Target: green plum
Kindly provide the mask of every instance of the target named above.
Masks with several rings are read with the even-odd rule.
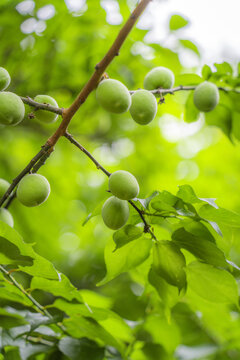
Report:
[[[219,102],[219,91],[216,85],[210,82],[206,81],[197,86],[194,92],[194,103],[197,108],[201,111],[204,112],[208,112],[212,110],[216,107]]]
[[[129,200],[134,198],[138,196],[139,190],[139,185],[135,177],[129,172],[123,170],[119,170],[110,175],[109,180],[109,189],[113,195],[122,200]]]
[[[57,120],[58,116],[56,113],[51,112],[44,110],[36,110],[35,114],[35,118],[41,122],[46,123],[53,123]],[[34,99],[35,101],[43,104],[47,104],[51,105],[55,107],[58,107],[58,105],[55,99],[50,96],[46,95],[37,95]]]
[[[25,108],[23,103],[20,97],[17,95],[13,93],[9,92],[0,92],[0,124],[7,125],[16,125],[22,121],[24,117],[25,113]]]
[[[173,72],[169,69],[165,67],[159,67],[153,68],[146,76],[144,79],[144,88],[147,90],[152,90],[161,88],[164,89],[169,89],[173,87],[175,79]]]
[[[14,221],[13,218],[11,214],[8,210],[4,208],[0,208],[0,221],[1,221],[7,224],[11,227],[15,226],[14,225]]]
[[[3,179],[0,179],[0,199],[1,199],[7,190],[9,188],[10,184],[9,182]]]
[[[127,201],[118,199],[114,196],[108,198],[104,204],[102,208],[102,217],[104,222],[106,226],[113,230],[116,230],[122,227],[127,222],[129,215],[129,206]]]
[[[150,92],[146,90],[137,90],[132,96],[132,103],[130,109],[130,113],[134,121],[141,125],[145,125],[149,123],[155,118],[157,111],[157,102],[155,96]]]
[[[11,78],[8,72],[5,68],[1,67],[0,68],[0,91],[2,91],[6,89],[9,85],[11,81]]]
[[[97,100],[102,107],[106,110],[111,113],[123,113],[129,110],[131,103],[131,97],[128,90],[125,85],[123,85],[120,81],[112,79],[108,79],[101,81],[97,88],[96,92],[96,96]]]
[[[50,186],[48,181],[44,176],[37,174],[29,174],[24,177],[20,182],[17,189],[17,197],[20,202],[24,205],[28,207],[32,207],[37,206],[41,204],[46,201],[50,193]]]

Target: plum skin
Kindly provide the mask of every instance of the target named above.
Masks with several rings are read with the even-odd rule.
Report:
[[[127,201],[119,199],[114,196],[112,196],[106,200],[102,208],[102,217],[104,222],[106,226],[113,230],[116,230],[124,226],[128,219],[129,215],[129,206]]]
[[[9,187],[10,185],[10,183],[4,179],[0,179],[0,199],[1,199]]]
[[[145,125],[150,123],[155,117],[157,112],[157,102],[155,96],[150,92],[146,90],[137,90],[132,96],[132,103],[130,109],[130,113],[134,121],[141,125]]]
[[[36,119],[43,123],[53,123],[57,120],[58,116],[58,114],[45,110],[36,110],[34,114]],[[51,105],[55,107],[58,107],[58,104],[54,98],[48,95],[37,95],[34,99],[34,101],[39,102],[37,103],[47,104]]]
[[[5,223],[11,227],[15,226],[14,225],[14,221],[13,218],[11,214],[8,210],[4,208],[0,208],[0,221],[4,222]]]
[[[175,79],[173,72],[169,69],[165,67],[160,66],[160,67],[153,68],[152,70],[148,72],[144,79],[144,88],[147,90],[152,90],[161,88],[164,89],[170,89],[173,87]]]
[[[49,183],[45,177],[41,175],[37,174],[29,174],[24,177],[20,182],[17,189],[17,197],[20,202],[24,205],[28,207],[32,207],[37,206],[41,204],[46,201],[50,193],[50,187]]]
[[[102,107],[106,110],[111,113],[119,113],[117,114],[123,113],[129,110],[131,103],[131,97],[128,90],[126,86],[119,81],[114,79],[107,79],[102,81],[101,81],[97,88],[96,92],[96,96],[97,100]]]
[[[219,91],[216,85],[210,82],[206,81],[198,85],[194,91],[194,103],[195,105],[198,109],[199,110],[203,112],[208,112],[213,110],[217,105],[219,101]]]
[[[20,97],[17,95],[13,93],[9,92],[0,92],[0,124],[7,125],[16,125],[22,121],[24,117],[25,113],[25,108],[23,103]]]
[[[9,85],[11,81],[11,78],[8,72],[5,68],[1,67],[0,68],[0,91],[2,91],[6,89]]]
[[[134,198],[138,196],[139,190],[139,185],[135,177],[129,172],[122,170],[118,170],[110,175],[109,180],[109,189],[113,195],[122,200],[129,200]]]

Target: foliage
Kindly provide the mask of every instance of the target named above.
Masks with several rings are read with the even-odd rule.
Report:
[[[130,89],[142,88],[144,75],[154,66],[166,66],[174,72],[177,86],[195,86],[208,79],[220,88],[220,104],[205,116],[205,122],[193,103],[192,91],[178,91],[171,94],[161,94],[157,117],[147,126],[140,126],[133,121],[128,113],[121,115],[109,114],[98,105],[93,93],[71,122],[70,130],[109,171],[130,170],[136,177],[140,185],[140,194],[131,203],[129,220],[125,226],[113,232],[105,227],[100,216],[102,205],[106,199],[107,177],[94,166],[63,137],[41,171],[51,184],[52,192],[47,202],[36,208],[24,208],[16,199],[10,208],[15,220],[14,229],[0,221],[0,359],[88,359],[92,360],[109,359],[141,360],[162,359],[238,359],[240,355],[240,331],[238,285],[240,259],[239,236],[240,227],[239,183],[239,97],[240,76],[229,63],[214,64],[215,68],[204,65],[200,76],[182,66],[177,52],[156,44],[146,44],[143,39],[147,31],[136,27],[126,40],[118,58],[107,69],[108,75],[121,81]],[[48,94],[55,98],[60,107],[68,107],[90,76],[95,66],[106,52],[106,45],[114,41],[121,26],[106,23],[105,1],[89,0],[76,11],[66,6],[67,2],[51,1],[56,13],[49,19],[42,17],[44,6],[50,6],[45,0],[28,9],[21,2],[4,0],[0,4],[1,42],[0,51],[1,65],[9,71],[12,79],[10,90],[22,96]],[[40,124],[33,117],[27,117],[18,127],[1,127],[0,138],[1,176],[10,182],[25,166],[55,129],[57,124]],[[174,13],[169,23],[169,29],[179,41],[179,45],[200,55],[198,48],[191,40],[178,38],[178,29],[187,25],[189,21]],[[128,1],[119,0],[119,13],[125,21],[129,15]],[[170,137],[171,123],[178,131],[176,140]],[[186,181],[194,184],[195,191]],[[27,114],[31,108],[26,104]],[[189,137],[180,133],[189,132]]]

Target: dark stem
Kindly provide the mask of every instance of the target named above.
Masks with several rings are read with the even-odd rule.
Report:
[[[35,110],[44,110],[52,112],[57,114],[62,115],[63,111],[63,109],[55,107],[49,104],[41,103],[39,103],[35,101],[29,97],[21,97],[21,98],[24,103],[29,105],[35,108]]]

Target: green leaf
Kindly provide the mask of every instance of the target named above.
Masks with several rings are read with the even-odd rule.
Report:
[[[123,354],[124,350],[124,346],[122,342],[116,339],[108,332],[95,320],[91,318],[87,318],[77,314],[75,316],[64,320],[64,324],[68,333],[75,338],[81,338],[85,337],[91,340],[99,342],[100,346],[105,345],[112,346],[117,349]]]
[[[195,74],[185,73],[186,74],[177,75],[175,79],[175,84],[176,86],[180,85],[184,86],[193,85],[197,85],[204,81],[203,80],[199,75]]]
[[[170,285],[176,286],[180,291],[184,286],[186,281],[186,277],[184,269],[186,265],[185,257],[184,256],[176,244],[170,241],[166,241],[162,240],[154,244],[153,251],[153,268],[156,273],[160,276],[164,278]]]
[[[226,62],[225,62],[218,64],[219,63],[214,63],[215,68],[217,69],[217,73],[221,75],[232,75],[233,71],[233,70],[230,64]]]
[[[184,114],[184,120],[189,123],[197,121],[200,113],[199,111],[194,104],[193,99],[194,94],[195,93],[191,92],[188,97],[185,105]]]
[[[152,242],[150,239],[143,237],[139,238],[139,239],[132,241],[123,247],[114,252],[113,252],[115,248],[115,244],[112,240],[106,245],[104,254],[107,271],[105,278],[96,285],[100,286],[103,285],[116,277],[122,273],[128,271],[133,268],[137,267],[139,265],[148,258],[152,246]]]
[[[172,15],[169,22],[169,28],[171,31],[175,31],[186,26],[189,22],[187,19],[182,16],[175,14],[177,15]]]
[[[193,189],[190,185],[181,185],[183,186],[179,186],[179,189],[177,193],[177,196],[183,200],[184,202],[189,203],[197,203],[201,202],[195,193]]]
[[[187,266],[187,276],[189,287],[201,297],[211,302],[218,303],[233,303],[238,305],[238,289],[237,284],[234,278],[230,273],[225,270],[216,268],[211,265],[198,262],[194,262]]]
[[[204,80],[208,80],[211,76],[212,72],[211,68],[207,65],[204,65],[202,69],[202,78],[203,76]]]
[[[88,215],[84,221],[83,220],[82,226],[85,226],[88,222],[89,220],[98,215],[101,214],[102,204],[103,206],[104,201],[103,201],[99,203],[93,211],[89,214]]]
[[[142,206],[146,209],[148,209],[150,203],[159,193],[159,191],[154,191],[148,198],[144,199],[139,199],[138,197],[138,200]]]
[[[127,244],[132,241],[137,239],[143,235],[143,228],[138,227],[130,224],[127,225],[113,233],[113,239],[116,245],[116,250]]]
[[[188,232],[183,228],[179,228],[172,235],[173,240],[179,247],[187,250],[199,259],[204,261],[215,266],[226,266],[226,261],[223,252],[219,249],[217,247],[214,243],[205,238],[201,236],[195,235]]]
[[[166,306],[170,308],[174,306],[175,306],[179,299],[179,293],[178,289],[174,286],[171,285],[155,272],[153,268],[151,268],[149,272],[148,277],[149,282],[156,290],[162,300]]]
[[[54,279],[58,279],[58,274],[54,267],[52,263],[35,253],[31,245],[24,242],[22,238],[17,232],[17,231],[12,228],[6,224],[0,221],[0,237],[4,239],[5,244],[7,240],[10,243],[11,251],[14,251],[14,256],[16,257],[18,253],[16,247],[19,251],[19,254],[23,256],[26,261],[27,258],[27,264],[29,257],[31,260],[31,266],[23,266],[19,265],[20,270],[33,276],[40,276],[45,278]],[[10,259],[9,262],[3,264],[11,264],[12,262]],[[23,260],[20,256],[19,264]],[[15,257],[14,264],[18,262]]]
[[[68,336],[66,336],[62,338],[58,344],[58,347],[61,352],[69,358],[73,360],[79,360],[77,359],[86,360],[100,360],[104,358],[104,348],[99,347],[96,343],[87,339],[75,339]]]
[[[200,56],[200,53],[197,46],[192,41],[184,39],[180,39],[179,42],[180,40],[181,45],[188,49],[192,50],[195,53],[199,56]]]
[[[229,137],[232,129],[232,114],[230,110],[230,109],[223,105],[219,104],[215,109],[205,114],[206,123],[209,125],[217,126],[218,127]]]
[[[19,326],[27,324],[27,322],[24,318],[17,314],[11,313],[6,310],[2,308],[0,308],[0,327],[4,328],[5,329],[9,329],[13,327]]]
[[[71,300],[75,299],[80,302],[84,302],[83,301],[82,297],[79,291],[73,286],[69,280],[65,275],[61,274],[59,280],[50,280],[39,277],[34,277],[31,282],[31,289],[38,289],[52,294],[55,296],[60,296],[66,299],[71,301]]]
[[[231,211],[227,210],[223,208],[216,209],[211,206],[207,204],[202,206],[199,210],[199,214],[202,218],[225,225],[235,227],[240,227],[240,215]]]

